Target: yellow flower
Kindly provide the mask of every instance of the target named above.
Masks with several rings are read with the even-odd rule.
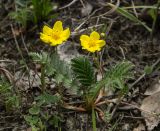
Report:
[[[102,47],[106,44],[104,40],[100,40],[100,36],[98,32],[93,31],[90,35],[91,36],[85,35],[81,35],[80,39],[81,43],[82,49],[85,49],[91,52],[100,51]]]
[[[63,29],[62,22],[60,21],[58,21],[54,24],[53,29],[45,25],[44,24],[43,30],[40,34],[40,39],[44,42],[50,44],[51,46],[55,46],[61,44],[68,39],[70,35],[70,31],[69,28],[68,28],[64,30]]]

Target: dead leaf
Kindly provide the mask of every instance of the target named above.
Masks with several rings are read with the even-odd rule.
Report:
[[[145,127],[144,124],[140,123],[139,123],[138,127],[134,128],[133,131],[145,131]]]
[[[93,6],[89,3],[87,2],[85,6],[85,7],[82,8],[81,11],[82,16],[87,16],[92,12]]]
[[[154,82],[154,84],[151,84],[153,85],[148,88],[147,89],[145,93],[143,94],[148,95],[154,95],[152,94],[156,93],[160,91],[160,79],[158,82]]]
[[[151,131],[159,124],[160,120],[160,116],[157,114],[160,114],[160,92],[156,92],[158,93],[152,94],[152,95],[145,98],[142,102],[142,104],[140,108],[142,111],[141,113],[142,115],[145,119],[146,124],[148,129],[148,131]]]

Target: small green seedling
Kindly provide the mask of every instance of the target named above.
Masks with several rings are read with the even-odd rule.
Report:
[[[13,89],[13,86],[8,83],[4,78],[0,77],[0,95],[4,102],[3,104],[5,105],[5,108],[7,112],[16,110],[20,108],[20,99],[19,95],[16,94]]]
[[[48,123],[54,127],[58,127],[58,123],[60,122],[60,118],[57,114],[49,115],[49,108],[48,110],[44,110],[43,107],[52,106],[56,106],[57,103],[60,102],[60,96],[58,95],[52,95],[45,92],[46,93],[44,93],[39,96],[35,98],[35,101],[31,108],[29,110],[29,114],[24,116],[24,118],[28,124],[29,125],[31,126],[32,130],[39,131],[39,130],[41,131],[45,131],[47,128],[46,123]],[[55,120],[54,122],[52,121]]]

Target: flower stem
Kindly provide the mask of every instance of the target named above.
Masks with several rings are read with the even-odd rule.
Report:
[[[92,123],[93,131],[97,131],[96,124],[96,118],[95,114],[94,107],[92,107]]]

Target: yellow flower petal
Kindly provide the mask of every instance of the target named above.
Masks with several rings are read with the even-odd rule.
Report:
[[[54,24],[53,29],[53,30],[58,31],[63,31],[63,29],[62,22],[60,21],[58,21]]]
[[[44,25],[43,29],[43,33],[47,35],[52,33],[52,29],[46,25]]]
[[[86,47],[87,46],[88,48],[89,40],[90,40],[89,36],[85,35],[81,35],[80,39],[81,43],[82,46]]]
[[[98,47],[102,47],[107,43],[103,40],[98,40],[96,43],[100,46]]]
[[[51,46],[55,46],[59,44],[62,44],[63,42],[63,40],[61,39],[56,39],[58,40],[54,39],[50,39],[51,45]]]
[[[50,42],[51,37],[45,34],[41,33],[40,34],[40,38],[43,42],[47,43],[51,43]]]
[[[100,51],[100,48],[96,46],[94,47],[88,48],[87,50],[93,53],[96,51]]]
[[[70,31],[68,27],[67,29],[65,29],[62,33],[62,38],[65,42],[69,37],[70,35]]]
[[[94,31],[90,34],[90,38],[94,40],[99,40],[100,38],[100,36],[98,32]]]

